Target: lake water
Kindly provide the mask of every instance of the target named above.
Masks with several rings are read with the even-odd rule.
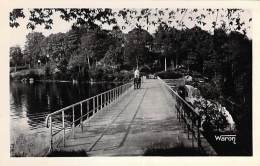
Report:
[[[84,83],[75,85],[70,82],[61,82],[57,83],[51,82],[36,82],[32,84],[26,84],[18,82],[10,82],[10,122],[11,144],[19,144],[14,147],[11,146],[11,152],[16,150],[16,153],[20,151],[28,151],[18,142],[23,142],[24,146],[26,146],[26,141],[31,141],[30,146],[36,146],[32,145],[35,141],[29,139],[38,139],[35,142],[39,141],[43,141],[44,139],[48,139],[48,135],[47,129],[45,126],[45,119],[48,114],[62,108],[95,95],[110,89],[118,85],[114,83],[100,83],[94,84]],[[33,152],[24,152],[25,154]],[[21,139],[21,134],[23,138]]]

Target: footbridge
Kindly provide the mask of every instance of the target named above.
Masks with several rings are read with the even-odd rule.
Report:
[[[130,82],[85,100],[79,102],[50,114],[46,118],[46,124],[50,132],[50,151],[84,151],[89,156],[161,156],[216,155],[215,151],[209,144],[201,132],[200,117],[195,113],[194,109],[173,90],[165,81],[159,78],[157,79],[144,79],[141,88],[134,90],[132,81]]]

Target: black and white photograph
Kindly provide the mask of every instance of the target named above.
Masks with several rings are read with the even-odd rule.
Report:
[[[9,94],[10,144],[10,158],[25,157],[54,157],[133,156],[159,157],[218,156],[253,156],[253,145],[252,76],[253,43],[252,22],[257,18],[253,17],[251,9],[237,8],[182,8],[171,6],[167,8],[152,8],[138,5],[134,8],[129,7],[113,8],[18,8],[9,9],[9,30],[10,35],[9,46]]]

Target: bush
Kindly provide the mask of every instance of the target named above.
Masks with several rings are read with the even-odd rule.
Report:
[[[212,100],[207,100],[203,98],[198,98],[200,99],[195,100],[193,105],[196,111],[197,112],[198,112],[202,119],[202,128],[206,131],[214,131],[218,130],[227,131],[231,130],[235,131],[234,122],[232,117],[225,107],[224,107],[218,103]]]
[[[51,68],[49,65],[46,65],[45,68],[45,78],[47,78],[47,79],[51,77],[52,73]]]
[[[215,85],[211,82],[212,83],[208,83],[198,84],[197,86],[201,93],[203,97],[207,99],[218,100],[221,94],[221,89]]]
[[[90,78],[94,79],[94,81],[101,81],[105,79],[103,79],[104,77],[104,72],[102,68],[94,68],[89,70],[89,74]]]
[[[53,78],[56,80],[70,80],[70,75],[67,73],[60,72],[56,72],[55,74],[54,72]]]
[[[133,75],[134,74],[130,71],[124,70],[120,71],[116,71],[115,69],[108,67],[101,66],[97,66],[97,67],[90,70],[89,72],[90,78],[94,79],[94,81],[108,81],[113,82],[111,81],[121,82],[125,82],[131,79]]]
[[[184,75],[180,72],[174,71],[162,71],[164,72],[160,72],[156,73],[156,75],[163,79],[177,79],[182,77]]]

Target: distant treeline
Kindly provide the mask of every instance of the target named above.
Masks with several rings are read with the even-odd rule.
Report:
[[[215,29],[213,34],[196,27],[189,29],[183,29],[181,30],[161,24],[153,35],[145,30],[137,27],[126,34],[122,32],[119,27],[115,26],[112,30],[104,30],[99,27],[93,28],[87,28],[87,26],[74,27],[66,33],[62,33],[52,34],[46,37],[42,33],[36,32],[28,34],[24,50],[17,46],[10,48],[10,66],[19,66],[28,65],[33,68],[45,67],[45,74],[47,78],[72,79],[106,79],[114,76],[107,76],[107,75],[124,71],[122,75],[133,70],[138,65],[144,72],[152,72],[159,71],[164,69],[164,58],[166,58],[167,67],[172,69],[181,66],[192,72],[196,72],[208,78],[214,83],[212,88],[216,89],[216,93],[223,93],[211,95],[222,95],[231,97],[239,100],[239,103],[244,102],[249,95],[249,90],[251,85],[252,65],[252,41],[248,39],[246,35],[235,31],[227,33],[224,28]]]

